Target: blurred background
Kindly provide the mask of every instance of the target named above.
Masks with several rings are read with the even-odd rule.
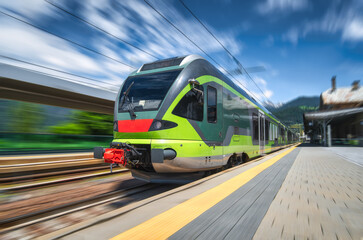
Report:
[[[89,150],[96,146],[107,146],[112,139],[112,128],[113,116],[109,115],[89,112],[33,103],[19,101],[5,100],[0,100],[0,145],[1,143],[0,154],[6,154],[19,153],[19,151],[33,153],[46,150]]]
[[[21,0],[0,1],[0,63],[4,66],[13,66],[43,75],[53,77],[42,85],[63,88],[71,83],[80,86],[90,86],[98,91],[102,89],[101,98],[113,98],[126,77],[145,63],[176,56],[195,54],[203,56],[263,104],[287,125],[292,126],[302,134],[303,118],[301,114],[319,109],[320,94],[330,88],[330,76],[337,75],[337,87],[349,87],[353,81],[361,79],[363,66],[363,3],[358,0],[341,1],[277,0],[245,1],[230,0],[226,1],[194,1],[188,0],[158,1],[151,0],[121,1],[110,1],[34,0],[31,5]],[[47,149],[89,149],[96,145],[107,145],[112,136],[112,112],[107,115],[88,109],[83,109],[51,103],[36,101],[30,98],[22,99],[22,93],[10,93],[3,84],[0,105],[0,125],[1,143],[0,152],[7,152],[17,149],[32,150]],[[63,80],[54,84],[53,78]]]

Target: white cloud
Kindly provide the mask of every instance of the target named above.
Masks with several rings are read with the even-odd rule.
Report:
[[[267,83],[263,78],[259,77],[255,77],[254,80],[256,83],[256,84],[261,86],[262,84],[262,87],[266,87]]]
[[[266,80],[263,78],[258,76],[254,76],[253,79],[255,83],[254,83],[249,79],[248,79],[244,76],[241,81],[243,85],[243,89],[251,96],[257,101],[261,103],[265,102],[270,100],[268,99],[273,95],[273,91],[268,88],[268,84]]]
[[[341,6],[336,4],[332,4],[322,18],[309,21],[303,25],[302,29],[302,35],[305,36],[310,33],[315,32],[319,32],[331,34],[341,34],[342,41],[363,41],[363,4],[358,1],[352,1],[352,3],[345,5]]]
[[[291,42],[292,44],[296,46],[298,42],[299,34],[298,30],[295,28],[291,28],[288,32],[283,35],[282,38],[283,40]]]
[[[17,14],[21,16],[34,17],[38,17],[46,15],[50,15],[52,14],[54,18],[54,8],[47,3],[43,0],[32,0],[31,3],[26,3],[22,0],[12,0],[10,1],[1,1],[0,4],[0,8],[12,11],[12,13],[19,13]]]
[[[66,71],[76,71],[80,69],[93,73],[101,71],[97,63],[92,58],[80,53],[68,43],[61,39],[55,37],[36,29],[31,29],[26,26],[9,21],[0,18],[1,19],[0,24],[0,44],[2,47],[0,51],[1,55],[16,57],[33,63],[35,59],[40,64],[46,64],[54,67],[56,66]]]
[[[270,98],[273,94],[272,90],[265,90],[264,95],[268,98]]]
[[[353,19],[351,22],[347,23],[343,31],[342,38],[344,40],[358,41],[362,41],[363,39],[363,20],[361,19]]]
[[[266,80],[260,77],[256,77],[258,76],[254,77],[254,80],[261,90],[262,90],[263,94],[261,92],[260,90],[259,93],[259,94],[262,98],[263,99],[267,98],[265,97],[269,98],[273,95],[273,91],[269,89],[268,90],[267,82]],[[261,95],[261,93],[263,96],[263,98]]]
[[[308,7],[308,0],[266,0],[266,1],[257,5],[257,11],[261,14],[266,14],[277,11],[283,12],[281,11],[295,11],[302,10]]]
[[[260,66],[264,68],[265,69],[259,72],[263,74],[266,76],[270,77],[272,77],[270,76],[275,77],[279,75],[279,71],[276,69],[270,64],[266,62],[260,61],[258,61],[257,64],[257,66]]]
[[[268,82],[263,77],[250,74],[251,78],[252,76],[253,81],[245,74],[233,74],[234,77],[232,79],[221,67],[217,67],[221,72],[225,74],[246,92],[257,101],[261,103],[268,100],[273,95],[273,91],[269,89],[268,84]],[[271,67],[273,66],[263,62],[258,62],[257,64],[266,68],[268,72],[268,76],[275,76],[279,73]],[[234,72],[230,70],[232,69],[227,69],[231,72]]]
[[[11,57],[50,67],[64,71],[97,79],[101,82],[119,84],[133,70],[126,66],[80,48],[68,42],[7,17],[0,15],[0,54]],[[176,56],[195,54],[204,55],[199,50],[172,27],[153,10],[142,1],[107,1],[89,0],[81,5],[75,13],[83,18],[108,32],[145,50],[161,59]],[[144,63],[156,60],[155,58],[139,50],[121,42],[101,32],[95,34],[95,30],[84,24],[82,33],[85,38],[84,42],[77,36],[77,42],[113,58],[138,68]],[[151,3],[174,23],[204,50],[215,57],[219,56],[218,61],[226,63],[229,58],[222,48],[199,23],[195,22],[191,17],[187,18],[168,2]],[[35,0],[29,5],[20,0],[1,1],[0,8],[4,11],[25,19],[30,22],[46,21],[47,18],[57,18],[57,22],[61,24],[63,19],[67,17],[68,22],[62,30],[73,40],[72,36],[76,34],[69,23],[69,21],[74,21],[78,24],[83,24],[42,0]],[[240,53],[242,49],[242,43],[237,40],[236,33],[229,31],[216,31],[213,27],[207,26],[234,55]],[[62,7],[74,12],[67,5],[62,5]],[[63,74],[56,73],[63,77],[70,77]],[[54,2],[58,5],[63,2]],[[42,69],[46,73],[48,70]]]

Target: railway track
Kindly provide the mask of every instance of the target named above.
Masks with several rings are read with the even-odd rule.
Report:
[[[110,174],[110,170],[106,167],[96,169],[83,169],[80,171],[65,171],[54,173],[50,173],[43,175],[37,175],[39,174],[32,175],[28,175],[22,178],[17,177],[11,178],[1,179],[0,182],[1,184],[0,191],[10,191],[13,193],[20,191],[27,190],[44,186],[48,186],[58,184],[75,181],[88,179],[111,175]],[[127,169],[117,169],[112,172],[113,175],[118,174],[122,174],[131,171]]]
[[[32,156],[0,157],[0,191],[11,191],[12,193],[39,187],[92,178],[110,175],[109,167],[102,160],[93,158],[92,153],[81,153],[79,154],[63,154]],[[112,174],[120,174],[130,171],[126,169],[115,169]]]
[[[81,200],[48,208],[25,214],[19,215],[12,217],[0,220],[0,236],[1,236],[15,230],[33,225],[38,224],[42,222],[51,220],[69,214],[80,211],[97,206],[122,199],[146,191],[151,190],[158,187],[159,185],[147,183],[142,183],[142,184],[125,189],[117,190]]]
[[[115,168],[110,175],[109,165],[103,164],[103,160],[93,159],[92,154],[64,154],[60,155],[0,157],[0,193],[4,196],[10,196],[2,199],[3,206],[0,215],[0,239],[18,239],[18,237],[9,237],[8,234],[26,229],[42,229],[42,224],[48,224],[48,221],[56,221],[73,213],[89,211],[102,205],[106,205],[111,202],[120,201],[125,198],[153,189],[158,186],[151,184],[147,184],[133,180],[134,184],[129,184],[123,185],[123,179],[127,181],[131,181],[129,175],[121,175],[130,171],[127,169]],[[86,215],[92,215],[92,211]],[[42,232],[47,231],[43,228]],[[97,181],[88,181],[93,179]],[[118,186],[122,186],[120,190]],[[71,197],[67,196],[69,193]],[[66,197],[64,200],[62,196]]]
[[[0,157],[0,178],[12,177],[30,174],[50,172],[51,171],[56,171],[68,169],[77,169],[105,165],[102,159],[94,159],[92,153],[80,153],[76,154],[58,154],[38,155],[16,156],[4,156]]]

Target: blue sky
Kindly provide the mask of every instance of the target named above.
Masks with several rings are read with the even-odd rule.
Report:
[[[355,80],[362,80],[363,72],[363,1],[356,0],[348,1],[278,0],[244,1],[239,0],[209,1],[184,0],[184,2],[217,37],[225,46],[245,67],[263,66],[267,71],[250,74],[263,91],[264,95],[245,75],[236,77],[252,94],[262,101],[266,101],[265,95],[274,103],[286,102],[300,96],[317,96],[330,87],[330,80],[333,75],[337,75],[337,87],[348,86]],[[65,40],[48,34],[0,13],[0,55],[10,57],[90,78],[95,80],[84,79],[0,57],[0,61],[7,62],[88,84],[101,84],[106,88],[115,90],[133,69],[126,65],[138,68],[144,63],[157,59],[108,35],[80,21],[43,0],[21,1],[0,1],[1,11],[40,27],[112,58],[107,58],[89,51]],[[88,21],[111,34],[144,50],[160,59],[190,54],[198,54],[215,64],[144,2],[136,0],[110,1],[91,0],[79,1],[63,0],[59,1],[49,0],[70,12]],[[149,2],[225,68],[230,71],[237,67],[230,57],[205,29],[194,19],[178,0],[149,0]]]

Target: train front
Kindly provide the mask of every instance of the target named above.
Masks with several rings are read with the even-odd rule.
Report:
[[[133,170],[133,176],[137,175],[145,180],[154,174],[160,175],[160,173],[191,172],[198,170],[173,161],[181,157],[192,141],[196,146],[196,142],[201,141],[200,137],[196,135],[186,119],[178,116],[173,112],[185,91],[189,91],[195,87],[189,80],[190,74],[183,71],[189,63],[201,57],[191,55],[186,57],[174,58],[143,65],[140,69],[132,73],[124,82],[120,90],[115,104],[114,121],[113,129],[114,133],[114,139],[111,143],[109,148],[95,148],[94,154],[95,158],[104,158],[105,162],[113,165],[117,164],[122,165]],[[200,98],[203,94],[195,90],[194,97],[196,99]]]

